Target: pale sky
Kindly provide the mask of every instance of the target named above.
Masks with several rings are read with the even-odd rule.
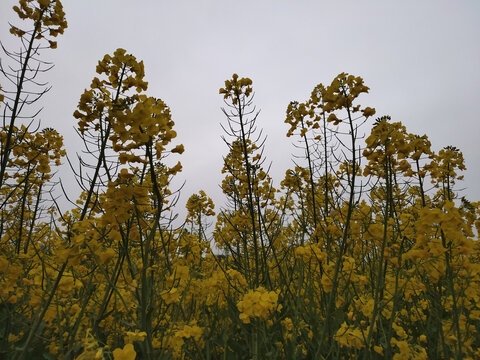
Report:
[[[149,95],[161,98],[170,106],[178,135],[175,143],[184,143],[186,151],[180,158],[184,170],[178,177],[179,182],[186,181],[179,206],[183,206],[190,195],[202,189],[213,198],[217,208],[225,203],[220,191],[222,158],[228,151],[220,137],[223,133],[219,124],[226,121],[220,109],[224,102],[217,91],[233,73],[252,78],[257,108],[262,109],[257,123],[268,137],[265,152],[268,162],[272,162],[271,175],[277,187],[288,168],[292,167],[291,155],[295,150],[285,135],[289,127],[284,123],[286,106],[293,100],[306,101],[317,83],[328,85],[337,74],[345,72],[363,77],[371,93],[360,98],[362,105],[376,108],[378,116],[390,115],[393,121],[401,121],[410,132],[428,135],[435,151],[449,144],[460,148],[466,161],[465,181],[458,186],[467,188],[463,194],[472,201],[480,200],[480,121],[477,109],[480,103],[480,1],[450,1],[428,0],[388,1],[384,0],[364,1],[204,0],[165,1],[141,0],[63,0],[69,27],[58,42],[58,49],[44,52],[42,58],[54,62],[55,67],[46,77],[54,89],[43,98],[45,108],[39,117],[43,126],[54,127],[63,134],[68,153],[73,158],[80,144],[73,129],[76,123],[72,115],[83,90],[89,86],[97,63],[104,55],[122,47],[144,62]],[[16,1],[0,0],[0,38],[7,47],[19,48],[18,42],[8,32],[8,22],[20,23],[11,9]],[[66,169],[61,171],[62,177],[73,183]],[[71,185],[72,195],[77,190]]]

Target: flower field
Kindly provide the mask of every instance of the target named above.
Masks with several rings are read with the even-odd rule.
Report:
[[[375,108],[359,103],[368,100],[368,88],[361,77],[341,73],[327,85],[317,84],[307,101],[286,103],[285,130],[298,147],[294,166],[275,189],[268,170],[268,151],[255,106],[252,80],[233,74],[218,92],[225,101],[224,139],[229,148],[224,157],[222,189],[226,200],[224,207],[216,206],[204,190],[190,196],[186,205],[187,215],[180,227],[172,224],[179,193],[172,188],[172,179],[182,170],[181,157],[185,147],[176,143],[174,116],[164,101],[146,95],[147,85],[143,62],[122,48],[100,59],[90,86],[81,94],[74,115],[82,156],[71,168],[82,191],[68,212],[62,212],[52,193],[62,188],[54,171],[67,162],[61,134],[51,128],[40,129],[34,115],[23,116],[49,89],[34,78],[50,68],[40,57],[58,46],[55,40],[68,27],[60,0],[20,0],[12,13],[18,17],[10,32],[18,38],[22,51],[4,53],[17,67],[1,67],[0,108],[2,113],[0,187],[0,359],[396,359],[480,359],[480,202],[469,201],[456,190],[465,167],[461,151],[450,145],[435,153],[427,137],[414,134],[388,116],[375,117]]]

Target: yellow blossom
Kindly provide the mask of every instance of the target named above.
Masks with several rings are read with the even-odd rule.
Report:
[[[133,344],[126,344],[123,348],[123,349],[118,348],[113,351],[113,354],[114,360],[135,360],[136,358],[136,352],[134,348]]]

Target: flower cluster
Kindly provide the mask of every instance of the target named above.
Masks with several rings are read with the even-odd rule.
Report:
[[[13,9],[22,20],[28,19],[34,22],[34,31],[23,30],[11,24],[10,31],[13,35],[21,37],[28,33],[32,34],[32,39],[40,40],[44,38],[47,39],[51,48],[57,48],[57,41],[49,40],[48,37],[56,37],[60,34],[63,34],[65,29],[67,28],[67,22],[65,18],[65,14],[63,10],[63,6],[60,0],[20,0],[18,6],[14,6]]]
[[[234,105],[237,105],[241,98],[243,96],[247,98],[252,94],[252,80],[248,78],[239,78],[237,74],[233,74],[232,79],[225,81],[225,87],[220,89],[219,93],[224,95],[224,99],[231,99]]]
[[[237,304],[237,307],[240,312],[239,316],[243,323],[250,323],[251,319],[267,320],[273,312],[281,309],[281,305],[278,304],[278,293],[273,291],[268,291],[262,287],[256,288],[258,289],[248,291]]]

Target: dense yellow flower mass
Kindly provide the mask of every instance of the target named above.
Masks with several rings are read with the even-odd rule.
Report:
[[[228,151],[223,161],[221,188],[228,202],[218,209],[203,189],[187,198],[184,224],[173,227],[178,194],[171,181],[183,168],[178,158],[184,151],[183,145],[173,143],[177,135],[169,106],[160,99],[146,95],[144,64],[122,48],[100,59],[91,86],[82,93],[74,116],[84,148],[74,175],[82,191],[71,210],[63,213],[57,205],[58,182],[54,172],[66,156],[61,135],[55,130],[37,128],[13,112],[20,104],[1,93],[2,109],[12,122],[5,121],[0,133],[0,359],[10,359],[252,359],[480,359],[480,204],[459,196],[457,185],[465,168],[462,152],[450,145],[435,153],[427,136],[409,133],[405,126],[385,115],[374,120],[364,139],[360,136],[376,110],[358,102],[369,91],[362,78],[342,72],[327,86],[317,85],[306,102],[291,101],[286,108],[286,135],[300,140],[294,168],[287,171],[279,189],[274,188],[265,162],[267,151],[264,139],[257,131],[252,80],[233,74],[219,91],[224,97]],[[50,41],[67,27],[60,0],[21,0],[14,10],[20,18],[36,22],[32,30],[11,27],[12,34],[33,41]],[[29,69],[29,55],[21,65]]]
[[[239,318],[245,323],[250,323],[251,319],[257,318],[261,320],[265,320],[277,309],[278,293],[271,291],[267,291],[264,287],[260,287],[254,290],[249,290],[242,298],[242,300],[237,303],[237,307],[240,312]]]

